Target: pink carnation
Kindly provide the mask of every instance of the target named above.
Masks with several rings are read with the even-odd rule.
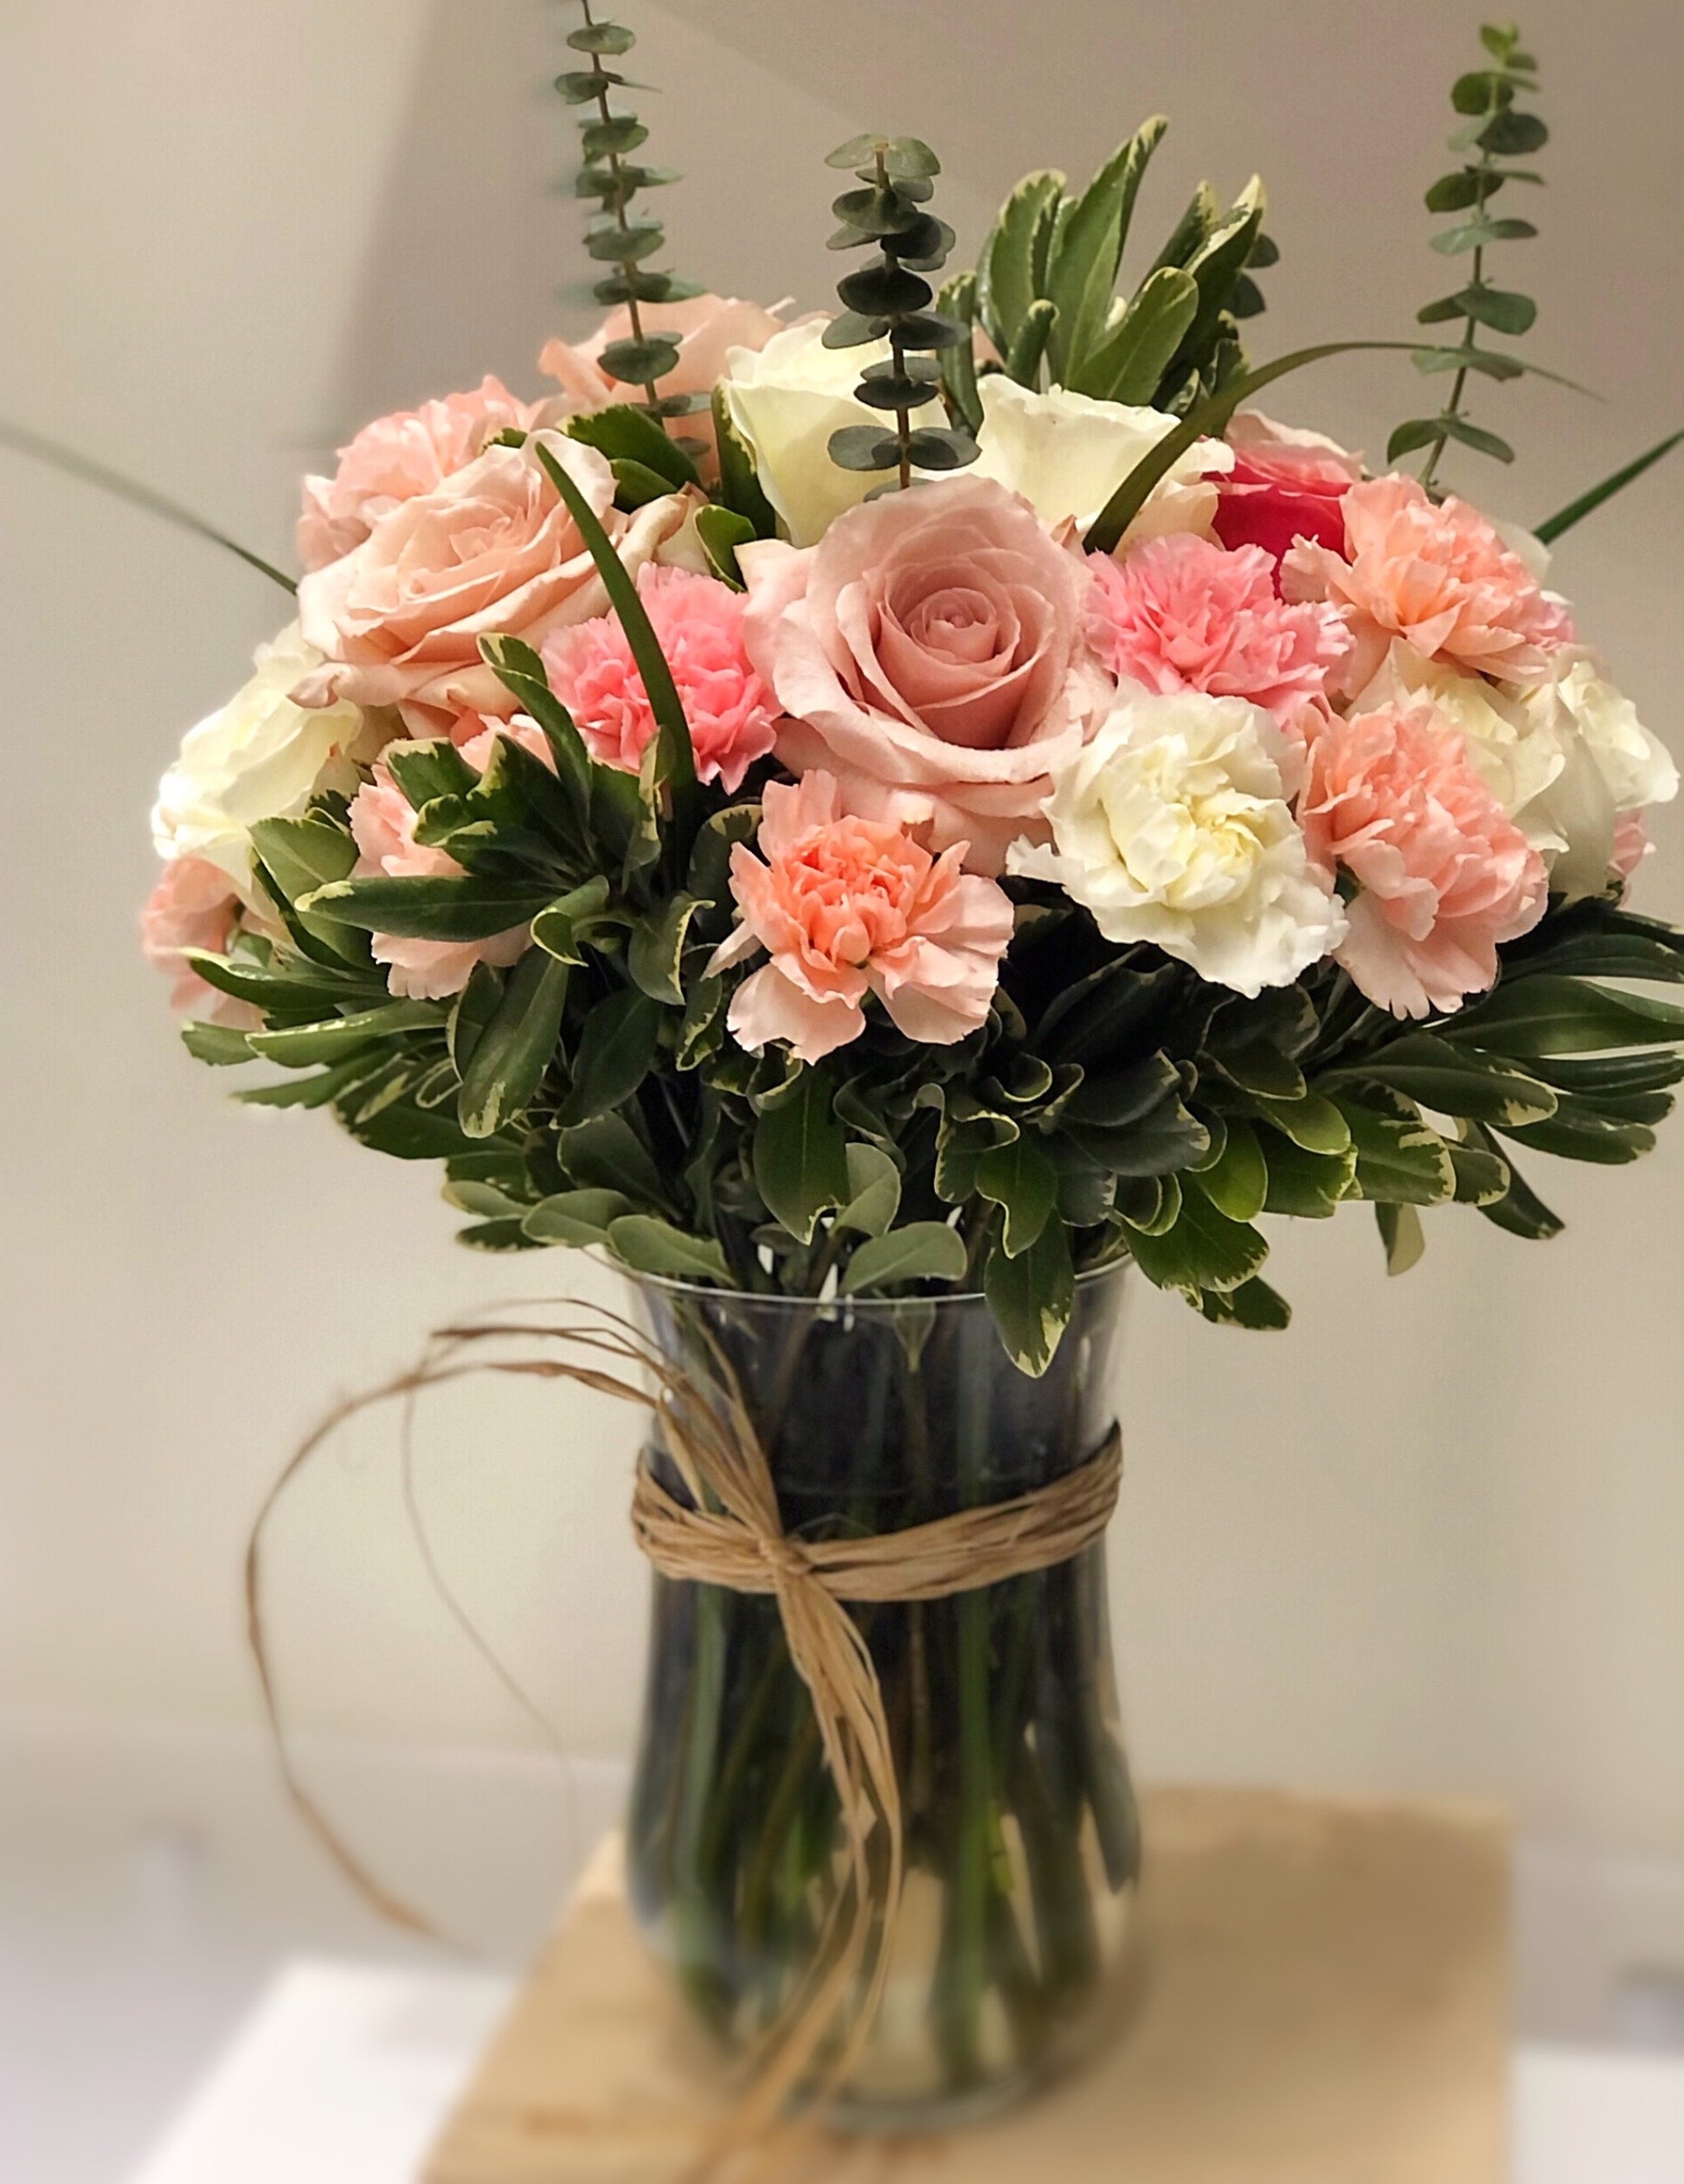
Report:
[[[376,762],[372,780],[360,788],[350,808],[350,824],[359,853],[354,877],[458,877],[464,868],[444,850],[415,840],[416,813],[382,762]],[[530,943],[530,931],[524,925],[473,942],[441,941],[374,933],[370,940],[374,959],[389,966],[389,986],[394,995],[437,999],[461,991],[479,960],[501,967],[516,962]],[[494,736],[503,733],[553,768],[554,760],[541,729],[524,716],[508,723],[471,714],[458,716],[451,738],[469,764],[480,773],[490,761]]]
[[[1545,864],[1469,763],[1462,742],[1430,703],[1386,706],[1348,720],[1331,720],[1308,748],[1308,777],[1297,812],[1309,853],[1328,871],[1342,867],[1359,885],[1347,908],[1348,934],[1337,958],[1369,999],[1400,1016],[1455,1011],[1467,995],[1490,988],[1498,973],[1497,946],[1530,930],[1547,905]]]
[[[1273,563],[1261,547],[1245,545],[1230,552],[1190,532],[1149,538],[1128,550],[1121,562],[1096,555],[1088,562],[1096,581],[1088,632],[1101,658],[1116,676],[1163,696],[1190,688],[1212,696],[1242,697],[1270,711],[1282,727],[1291,729],[1308,706],[1325,697],[1329,675],[1344,665],[1352,644],[1338,610],[1323,605],[1287,605],[1275,594]]]
[[[415,410],[395,413],[368,423],[339,453],[335,477],[308,476],[303,480],[302,509],[297,532],[297,549],[304,569],[312,572],[339,558],[367,538],[377,519],[405,500],[429,492],[475,459],[498,433],[507,429],[524,431],[547,421],[563,406],[554,400],[529,406],[493,376],[487,375],[478,389],[427,401]]]
[[[711,577],[647,563],[638,576],[639,591],[674,678],[688,722],[698,776],[736,793],[749,765],[772,750],[781,711],[744,649],[742,596]],[[656,720],[618,618],[609,614],[552,633],[542,651],[551,687],[569,710],[594,758],[634,773],[656,731]]]
[[[183,960],[187,948],[222,954],[226,951],[236,923],[239,899],[226,873],[207,859],[184,854],[168,860],[141,915],[142,950],[149,963],[172,979],[170,1005],[176,1012],[202,1020],[243,1029],[254,1027],[261,1022],[258,1011],[214,989]]]
[[[984,1024],[1014,923],[1012,904],[997,882],[961,872],[965,845],[955,844],[936,857],[902,825],[838,813],[838,781],[826,772],[810,771],[795,785],[767,785],[757,856],[742,843],[732,851],[731,885],[742,915],[736,930],[714,954],[710,975],[763,947],[772,959],[736,989],[727,1020],[739,1043],[753,1051],[781,1039],[809,1063],[858,1037],[866,1027],[862,1004],[868,992],[877,993],[896,1025],[909,1039],[933,1044],[954,1044]]]
[[[1520,557],[1508,548],[1488,517],[1455,497],[1436,506],[1417,480],[1393,473],[1353,486],[1344,498],[1345,554],[1305,541],[1290,549],[1282,565],[1282,592],[1289,600],[1329,600],[1345,610],[1357,639],[1350,685],[1359,690],[1377,671],[1392,639],[1399,635],[1424,657],[1509,682],[1536,683],[1547,678],[1551,654],[1573,641],[1573,626],[1565,604],[1546,594]]]

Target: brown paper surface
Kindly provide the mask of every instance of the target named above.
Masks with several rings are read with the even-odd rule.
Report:
[[[1259,1792],[1167,1789],[1142,1795],[1147,1853],[1130,1986],[1118,1994],[1113,2038],[1042,2096],[970,2130],[935,2140],[828,2140],[807,2146],[784,2173],[805,2184],[1501,2184],[1506,2174],[1508,1840],[1496,1817],[1474,1809],[1329,1802]],[[580,1887],[562,1926],[494,2040],[428,2162],[424,2184],[674,2184],[731,2099],[728,2074],[639,1940],[622,1898],[618,1843],[609,1841]]]

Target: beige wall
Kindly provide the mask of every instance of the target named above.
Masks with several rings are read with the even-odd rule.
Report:
[[[485,1263],[456,1249],[427,1174],[368,1157],[321,1123],[244,1115],[177,1050],[132,930],[151,875],[145,806],[180,730],[232,687],[280,602],[235,564],[3,454],[0,599],[9,670],[5,892],[5,1444],[0,1461],[0,1705],[234,1718],[254,1707],[236,1601],[245,1526],[292,1441],[333,1394],[396,1365],[445,1312],[581,1280],[576,1261]],[[1572,1227],[1548,1248],[1516,1244],[1469,1215],[1432,1216],[1427,1263],[1388,1286],[1366,1214],[1280,1236],[1276,1266],[1299,1314],[1285,1339],[1220,1333],[1154,1294],[1137,1297],[1122,1403],[1131,1468],[1114,1552],[1118,1628],[1138,1750],[1153,1772],[1506,1795],[1535,1828],[1643,1852],[1684,1850],[1684,1479],[1679,1353],[1684,1171],[1676,1125],[1640,1172],[1540,1176]],[[495,369],[526,386],[558,286],[582,270],[571,203],[546,191],[567,156],[551,100],[562,10],[534,0],[14,0],[0,15],[3,349],[0,408],[167,487],[267,552],[286,553],[293,474],[370,413]],[[867,123],[918,129],[948,162],[942,205],[968,242],[1019,170],[1054,161],[1083,174],[1147,110],[1177,117],[1141,217],[1164,228],[1201,171],[1230,192],[1261,168],[1282,251],[1260,353],[1328,336],[1399,335],[1443,272],[1420,210],[1449,73],[1469,61],[1475,10],[1442,0],[1327,4],[867,0],[632,0],[659,153],[691,174],[667,205],[683,264],[720,288],[823,300],[828,146]],[[1535,518],[1679,420],[1681,19],[1667,0],[1532,0],[1525,26],[1548,72],[1544,239],[1509,261],[1542,304],[1535,354],[1607,392],[1604,406],[1529,387],[1491,398],[1524,452],[1515,475],[1464,473],[1501,512]],[[643,1581],[625,1528],[627,1431],[599,1409],[488,1390],[425,1429],[421,1490],[445,1563],[479,1618],[582,1750],[624,1748],[638,1697]],[[313,1724],[494,1744],[530,1735],[435,1606],[403,1529],[387,1433],[370,1428],[303,1493],[278,1539],[275,1623],[294,1713]],[[1654,726],[1680,748],[1677,468],[1565,543],[1559,574]],[[1415,389],[1406,369],[1363,358],[1291,383],[1278,406],[1377,452]],[[1642,884],[1650,908],[1684,915],[1677,812]]]

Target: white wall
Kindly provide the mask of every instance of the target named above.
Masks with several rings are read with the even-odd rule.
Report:
[[[3,862],[6,1437],[0,1463],[0,1706],[235,1720],[254,1707],[237,1603],[245,1528],[292,1442],[333,1395],[404,1362],[425,1327],[470,1303],[603,1280],[562,1257],[487,1263],[457,1249],[427,1172],[369,1157],[318,1120],[253,1117],[179,1053],[132,928],[152,873],[145,820],[151,785],[183,727],[232,687],[282,602],[237,564],[2,453],[9,834]],[[1388,1285],[1366,1214],[1279,1235],[1276,1274],[1299,1313],[1284,1339],[1220,1333],[1155,1294],[1137,1297],[1122,1407],[1131,1467],[1115,1550],[1116,1612],[1136,1745],[1151,1772],[1506,1796],[1534,1829],[1642,1853],[1684,1849],[1684,1500],[1679,1350],[1684,1185],[1677,1126],[1642,1170],[1539,1174],[1571,1228],[1547,1248],[1515,1243],[1468,1213],[1432,1216],[1426,1264]],[[371,413],[497,369],[525,387],[543,332],[586,322],[550,292],[581,273],[562,119],[546,93],[565,11],[543,0],[12,0],[0,17],[0,409],[166,488],[273,556],[286,553],[293,474]],[[666,206],[681,264],[723,290],[824,299],[827,148],[864,125],[917,128],[948,162],[942,204],[968,244],[1019,170],[1054,161],[1083,174],[1147,111],[1176,115],[1141,217],[1166,228],[1201,170],[1230,192],[1261,168],[1282,251],[1258,353],[1340,335],[1399,335],[1444,272],[1421,210],[1449,73],[1470,61],[1475,10],[1444,0],[1300,4],[888,0],[630,0],[659,154],[691,175]],[[1543,240],[1509,261],[1544,305],[1530,350],[1609,394],[1605,407],[1529,386],[1491,396],[1524,452],[1516,474],[1464,473],[1502,511],[1536,518],[1678,421],[1681,18],[1666,0],[1532,0],[1525,26],[1547,70]],[[593,1404],[492,1388],[431,1414],[421,1489],[444,1564],[487,1631],[582,1750],[624,1749],[638,1702],[644,1581],[624,1525],[628,1429]],[[388,1430],[371,1425],[327,1461],[278,1533],[273,1621],[292,1713],[312,1726],[517,1744],[532,1735],[437,1608],[403,1527]],[[1654,726],[1680,748],[1677,472],[1655,474],[1563,546],[1559,575]],[[1405,367],[1358,358],[1292,383],[1278,406],[1378,453],[1416,388]],[[1676,811],[1641,899],[1684,915]]]

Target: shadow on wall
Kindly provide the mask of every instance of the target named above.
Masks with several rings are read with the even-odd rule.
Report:
[[[323,454],[341,444],[369,418],[453,389],[474,386],[490,370],[524,395],[537,392],[537,354],[558,325],[562,305],[587,303],[578,207],[569,186],[575,157],[568,118],[550,85],[563,60],[562,12],[552,0],[517,0],[493,7],[467,7],[459,0],[432,0],[415,68],[409,105],[370,229],[368,254],[318,428]]]

